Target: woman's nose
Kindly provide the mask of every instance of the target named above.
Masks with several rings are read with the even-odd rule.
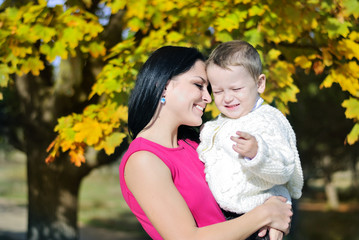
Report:
[[[202,98],[204,102],[208,103],[212,102],[212,100],[211,96],[206,88],[203,93],[203,94]]]

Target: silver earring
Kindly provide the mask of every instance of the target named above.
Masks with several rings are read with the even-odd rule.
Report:
[[[161,101],[160,99],[161,104],[164,104],[166,101],[165,97],[161,97]]]

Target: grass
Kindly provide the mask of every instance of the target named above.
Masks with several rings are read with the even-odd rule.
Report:
[[[145,236],[144,232],[124,201],[120,189],[117,169],[118,163],[98,169],[97,169],[84,179],[81,186],[79,198],[79,222],[80,226],[100,227],[112,230],[125,232],[137,236]],[[318,187],[315,194],[306,194],[300,201],[292,224],[294,228],[286,240],[345,240],[343,239],[359,240],[359,231],[356,230],[359,225],[359,204],[357,199],[342,203],[339,211],[329,211],[323,198],[323,194]],[[27,206],[26,168],[26,162],[23,156],[17,154],[4,156],[0,151],[0,198],[10,201],[20,206]],[[315,202],[313,196],[318,196],[319,193],[321,201]]]
[[[25,156],[19,153],[14,152],[7,154],[0,152],[0,197],[5,198],[15,204],[20,205],[27,205],[27,197],[26,174],[26,163]]]
[[[138,233],[142,236],[144,234],[142,228],[126,204],[121,194],[118,176],[118,163],[97,169],[84,179],[81,187],[79,201],[80,206],[79,213],[79,219],[80,225],[86,225],[100,227],[120,231],[125,231],[131,233]]]

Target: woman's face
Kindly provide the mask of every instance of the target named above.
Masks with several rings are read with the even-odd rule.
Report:
[[[178,125],[198,126],[202,124],[202,115],[207,103],[210,103],[212,100],[207,88],[208,84],[207,76],[204,62],[198,60],[192,68],[188,71],[171,79],[168,84],[165,91],[166,102],[163,107],[167,112],[166,117],[170,120],[176,121]]]

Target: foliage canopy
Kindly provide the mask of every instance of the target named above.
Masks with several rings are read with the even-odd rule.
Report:
[[[89,0],[81,0],[81,4],[70,7],[61,6],[48,7],[46,0],[40,0],[36,3],[30,3],[20,8],[10,7],[0,12],[0,42],[1,46],[0,53],[0,88],[11,87],[14,81],[12,76],[26,74],[39,75],[44,68],[46,62],[51,63],[57,58],[65,59],[80,54],[89,54],[89,57],[105,63],[94,84],[89,98],[100,96],[101,101],[87,106],[82,113],[75,113],[59,118],[55,131],[59,134],[48,149],[49,153],[48,162],[52,161],[60,152],[68,151],[72,161],[78,166],[85,161],[84,150],[87,145],[110,154],[126,139],[127,103],[128,96],[133,86],[139,68],[147,58],[148,54],[159,47],[165,45],[193,46],[207,54],[217,43],[237,39],[245,39],[257,48],[261,55],[268,80],[266,92],[263,96],[267,102],[275,104],[283,113],[288,114],[287,102],[297,102],[296,94],[300,91],[292,79],[298,67],[308,74],[312,72],[326,76],[320,87],[329,88],[334,84],[339,84],[342,90],[348,92],[350,97],[342,102],[346,117],[353,120],[354,125],[346,139],[347,143],[352,144],[359,140],[359,34],[358,30],[359,4],[357,0],[321,0],[299,1],[272,0],[262,1],[256,0],[208,1],[176,0],[172,1],[160,0],[102,0],[98,3],[102,9],[112,13],[105,16],[108,20],[116,14],[122,13],[121,24],[117,26],[124,39],[111,48],[100,38],[106,23],[101,24],[99,17],[86,10],[92,7],[93,2]],[[208,109],[215,116],[218,112],[212,104]]]

